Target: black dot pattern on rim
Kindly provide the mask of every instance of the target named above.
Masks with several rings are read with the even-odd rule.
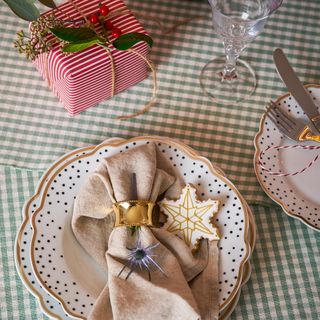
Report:
[[[263,185],[270,195],[286,207],[288,212],[292,215],[301,218],[311,226],[320,229],[320,205],[313,200],[319,197],[315,195],[311,201],[310,191],[307,199],[305,192],[301,187],[301,178],[307,185],[308,182],[304,175],[309,174],[310,178],[315,182],[320,179],[319,170],[319,163],[315,163],[306,173],[292,177],[279,177],[270,175],[260,168],[257,168],[257,172]],[[270,150],[264,157],[264,165],[270,170],[280,172],[292,172],[303,167],[317,155],[319,151],[308,151],[295,149],[286,151]],[[283,136],[273,123],[267,117],[263,124],[262,131],[257,143],[261,151],[271,145],[276,145],[274,146],[296,144]],[[301,109],[293,97],[289,96],[280,101],[278,104],[283,110],[287,110],[291,117],[305,119],[306,115]],[[309,92],[314,100],[320,101],[320,88],[309,88]],[[295,155],[302,152],[307,152],[308,156],[306,162],[301,163],[296,161]],[[289,158],[293,159],[292,162],[300,163],[295,169],[286,169],[282,163],[287,163]],[[287,152],[286,158],[283,152]],[[304,142],[305,146],[310,143]]]
[[[65,315],[58,302],[55,300],[47,293],[43,290],[42,286],[40,286],[33,272],[31,264],[29,252],[30,252],[30,248],[29,244],[31,240],[32,230],[30,224],[26,224],[23,231],[21,233],[22,237],[20,243],[20,254],[21,260],[23,264],[23,270],[24,274],[28,280],[32,285],[32,286],[37,292],[41,292],[46,309],[55,314],[61,316],[65,316],[70,317],[67,315]],[[37,199],[29,206],[36,210],[39,204],[35,201],[40,201]],[[48,284],[45,282],[46,286]]]
[[[64,224],[65,218],[81,186],[93,170],[102,163],[104,158],[149,142],[144,140],[127,143],[117,147],[99,148],[95,154],[83,158],[81,154],[67,164],[63,169],[58,171],[48,186],[47,195],[41,212],[43,216],[37,224],[37,232],[34,251],[35,260],[39,260],[37,267],[43,281],[62,301],[71,303],[66,305],[67,310],[79,315],[87,316],[91,309],[94,299],[85,290],[68,270],[66,253],[57,239],[61,239],[65,230]],[[209,165],[205,161],[193,160],[177,147],[159,142],[157,145],[160,156],[164,157],[171,164],[177,175],[184,178],[185,183],[190,183],[197,187],[198,200],[204,200],[209,198],[221,200],[221,208],[215,222],[221,231],[222,237],[219,243],[221,265],[229,266],[228,270],[221,270],[219,275],[221,292],[220,303],[225,302],[232,293],[231,286],[236,289],[239,269],[240,264],[247,253],[244,238],[245,229],[244,212],[241,202],[237,195],[224,180],[219,178],[211,172]]]
[[[35,290],[38,294],[40,293],[43,297],[44,308],[52,313],[61,317],[62,318],[66,317],[69,318],[69,315],[64,312],[61,307],[61,303],[57,302],[52,296],[45,292],[43,288],[36,279],[32,269],[30,258],[30,244],[32,233],[32,228],[28,222],[20,233],[22,235],[19,248],[20,248],[20,254],[21,260],[23,264],[23,270],[21,271],[28,280],[32,285],[32,290]],[[39,205],[39,199],[35,198],[29,206],[29,217],[33,214]],[[48,289],[52,289],[52,285],[48,285]],[[50,180],[46,177],[45,181],[46,183]],[[48,282],[43,281],[47,286]],[[48,211],[47,213],[48,215],[52,212]],[[42,233],[40,237],[45,237]],[[42,254],[38,257],[42,258]],[[39,248],[35,248],[36,251]],[[88,298],[91,295],[87,295]],[[86,152],[81,153],[85,154]],[[53,266],[53,270],[55,269]],[[43,214],[40,215],[43,216]]]

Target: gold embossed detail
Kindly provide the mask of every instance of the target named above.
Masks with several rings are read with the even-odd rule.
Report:
[[[162,211],[166,214],[168,218],[164,228],[170,232],[174,233],[183,238],[190,248],[194,250],[198,248],[200,239],[219,240],[220,238],[219,230],[213,223],[213,217],[218,211],[219,205],[219,201],[209,199],[205,201],[198,201],[196,197],[196,189],[189,184],[184,188],[181,196],[177,201],[164,199],[159,204]]]
[[[320,135],[313,135],[311,131],[308,126],[306,126],[299,136],[299,140],[302,141],[313,141],[320,142]]]
[[[150,201],[136,200],[117,202],[113,204],[113,208],[115,212],[116,216],[115,226],[143,226],[141,225],[153,226],[153,210],[155,203]]]

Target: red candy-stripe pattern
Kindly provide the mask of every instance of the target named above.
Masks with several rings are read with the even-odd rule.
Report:
[[[98,46],[94,46],[78,53],[69,55],[64,55],[59,48],[55,48],[47,55],[43,54],[34,62],[37,68],[45,79],[49,78],[53,92],[63,104],[70,115],[74,115],[111,97],[112,95],[112,69],[110,59],[106,50]],[[112,47],[111,52],[115,66],[115,94],[116,94],[130,87],[146,78],[148,71],[145,61],[132,52],[120,51]],[[120,29],[122,34],[133,32],[146,33],[137,19],[129,11],[128,14],[123,14],[109,19],[112,25]],[[72,0],[85,16],[89,16],[96,12],[99,7],[100,0]],[[69,2],[60,6],[61,10],[69,16],[67,17],[60,11],[55,11],[56,17],[64,20],[71,19],[81,19],[81,14],[77,12],[72,4]],[[125,8],[124,2],[117,0],[109,0],[111,1],[101,3],[107,5],[111,12],[120,8]],[[148,53],[148,45],[141,41],[132,48],[146,57]],[[101,30],[101,27],[97,26],[97,31]],[[115,40],[111,35],[109,40]]]

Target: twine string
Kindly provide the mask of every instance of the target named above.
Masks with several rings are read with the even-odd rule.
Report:
[[[111,17],[119,16],[127,14],[131,13],[129,12],[131,11],[127,8],[118,8],[118,9],[111,11],[107,16],[108,19],[113,18]]]
[[[48,59],[49,61],[49,53],[51,52],[46,52],[44,56],[44,68],[45,78],[47,81],[48,85],[51,90],[52,86],[52,83],[51,78],[49,72],[49,64]]]
[[[153,21],[157,24],[159,28],[162,33],[168,35],[173,33],[181,26],[186,25],[190,22],[197,20],[207,19],[209,17],[206,15],[195,15],[181,20],[177,22],[171,26],[167,27],[163,24],[162,20],[154,16],[152,16],[148,14],[144,14],[140,12],[134,12],[134,15],[138,18],[140,18]]]
[[[87,23],[89,23],[88,19],[84,14],[79,7],[74,1],[75,0],[68,0],[69,2],[80,15],[85,21]]]
[[[112,54],[107,46],[102,46],[106,51],[110,59],[111,67],[112,76],[111,91],[111,96],[112,98],[115,94],[115,81],[116,83],[115,76],[115,67],[114,60]]]
[[[287,145],[283,146],[269,146],[259,153],[257,164],[259,165],[261,169],[265,171],[269,174],[275,176],[282,177],[295,176],[300,174],[304,172],[312,166],[313,166],[315,162],[319,159],[320,155],[320,154],[316,155],[306,166],[301,169],[294,172],[289,173],[291,172],[284,173],[270,170],[263,164],[263,157],[269,150],[273,150],[294,149],[315,150],[320,150],[320,146],[312,146],[292,145]]]
[[[141,110],[134,113],[128,115],[120,116],[116,117],[117,120],[123,120],[132,118],[143,114],[150,110],[151,107],[155,104],[157,95],[157,77],[156,70],[151,61],[149,60],[140,53],[137,51],[133,49],[129,49],[126,51],[128,51],[135,54],[145,61],[151,70],[153,82],[153,91],[152,96],[150,100]]]
[[[147,112],[154,105],[156,101],[157,91],[157,80],[155,67],[153,65],[150,60],[137,51],[133,49],[127,49],[126,51],[130,52],[138,56],[145,61],[151,70],[153,82],[153,91],[152,96],[150,100],[141,110],[131,114],[116,117],[115,119],[119,120],[123,120],[132,118],[143,114]],[[116,76],[114,59],[110,50],[107,46],[102,46],[106,51],[110,59],[112,76],[111,93],[112,98],[115,94]],[[112,18],[112,17],[124,15],[130,13],[130,10],[126,8],[121,8],[114,10],[108,14],[107,18]],[[85,16],[78,6],[74,2],[74,0],[68,0],[73,6],[76,11],[80,14],[80,16],[88,22],[87,18]]]
[[[116,77],[115,72],[115,66],[113,57],[110,51],[109,50],[107,51],[110,58],[111,65],[112,77],[112,81],[111,96],[113,97],[115,93],[115,86],[116,82],[115,77]]]
[[[150,110],[151,107],[155,104],[157,96],[157,77],[156,70],[151,61],[136,50],[132,49],[125,50],[134,54],[143,59],[150,69],[152,75],[153,85],[152,96],[150,100],[141,110],[131,114],[116,117],[115,119],[119,120],[123,120],[132,118],[143,114]],[[185,25],[194,20],[203,19],[207,18],[207,16],[201,15],[195,15],[185,19],[179,21],[170,27],[165,27],[161,20],[153,16],[136,12],[134,12],[134,15],[139,18],[144,18],[148,20],[154,21],[159,27],[162,33],[167,35],[175,32],[180,26]],[[110,49],[106,46],[101,45],[106,51],[110,59],[112,76],[111,93],[112,98],[115,94],[116,76],[114,60]],[[124,15],[130,13],[130,10],[127,8],[119,8],[109,13],[107,17],[109,19],[113,17],[118,16]],[[86,24],[91,25],[88,19],[79,6],[72,0],[68,0],[68,1],[84,20]],[[50,78],[48,67],[48,53],[45,58],[45,76],[47,80],[48,84],[51,89],[52,86],[52,82]]]

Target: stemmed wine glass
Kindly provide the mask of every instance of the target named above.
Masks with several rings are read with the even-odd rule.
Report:
[[[248,63],[242,60],[238,59],[240,54],[250,41],[255,39],[263,29],[268,17],[277,9],[281,6],[282,0],[209,0],[212,10],[213,26],[216,33],[222,38],[225,52],[225,56],[216,58],[208,63],[203,69],[201,73],[200,80],[201,86],[205,93],[211,97],[217,102],[221,103],[228,104],[243,100],[248,97],[254,92],[256,85],[256,78],[253,70]]]

